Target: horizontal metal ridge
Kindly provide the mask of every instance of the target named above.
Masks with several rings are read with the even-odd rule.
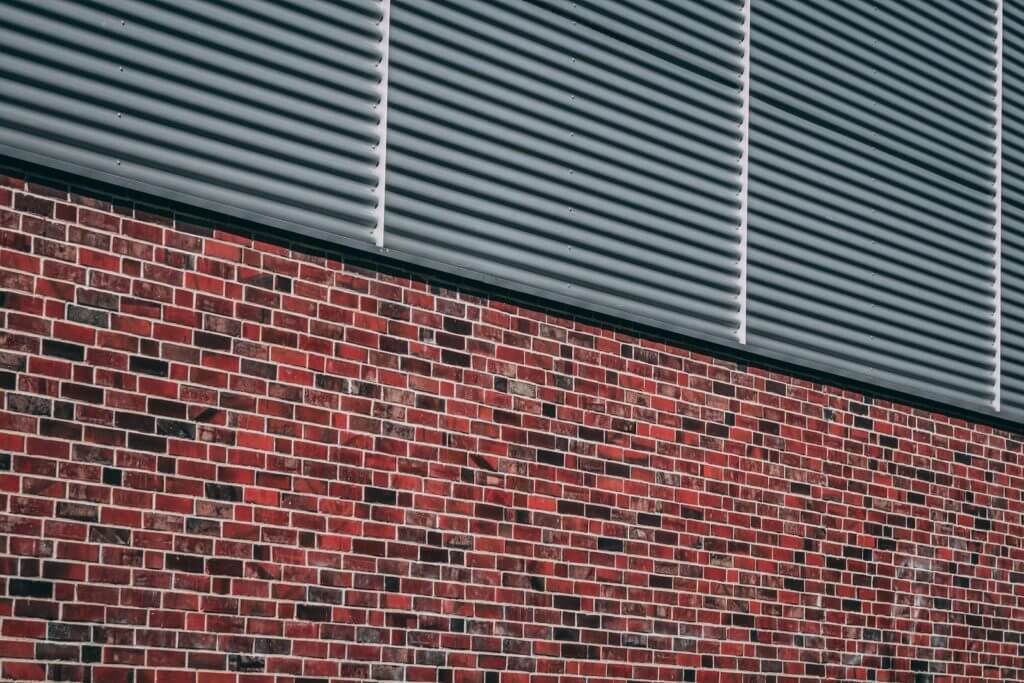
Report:
[[[996,205],[995,6],[959,7],[838,2],[817,5],[781,0],[764,0],[752,15],[752,56],[748,338],[753,348],[786,349],[813,363],[872,375],[883,384],[913,386],[923,394],[954,396],[986,410],[995,400],[997,361]]]
[[[223,2],[219,3],[118,0],[31,2],[11,0],[0,14],[0,40],[5,44],[5,59],[0,61],[0,142],[9,153],[64,160],[97,177],[114,176],[158,194],[174,194],[233,215],[257,215],[354,240],[371,240],[379,156],[376,105],[379,63],[382,53],[379,2],[368,0],[327,5],[322,3]]]
[[[739,325],[739,240],[741,124],[741,8],[720,1],[694,10],[737,22],[730,36],[708,37],[667,28],[693,19],[647,3],[569,5],[498,0],[490,3],[392,0],[386,247],[509,280],[509,285],[544,289],[608,308],[632,312],[723,339],[735,339]],[[646,27],[657,38],[643,45],[638,33]]]

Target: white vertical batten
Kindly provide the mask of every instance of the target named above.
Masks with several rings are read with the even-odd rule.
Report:
[[[375,225],[373,233],[376,246],[382,249],[384,242],[384,230],[387,142],[388,84],[389,66],[390,24],[390,0],[382,0],[381,35],[381,60],[379,66],[380,79],[377,88],[379,101],[377,105],[378,113],[377,135],[378,171],[377,183],[374,190],[375,200]]]
[[[994,369],[994,385],[993,408],[997,411],[1001,410],[1002,320],[1002,192],[1003,98],[1003,0],[997,0],[996,15],[995,116],[995,184],[994,201],[995,207],[994,234],[995,244],[994,267],[994,293],[995,299],[994,322],[995,358]]]
[[[739,267],[739,314],[738,341],[742,344],[747,344],[747,318],[748,212],[750,108],[750,57],[751,45],[750,34],[751,0],[744,0],[743,10],[743,21],[741,95],[742,100],[740,132],[741,138],[740,163],[740,182]]]

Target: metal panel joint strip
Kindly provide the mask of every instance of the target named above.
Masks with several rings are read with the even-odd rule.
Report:
[[[742,13],[743,21],[741,94],[742,98],[741,122],[740,126],[741,144],[740,171],[739,274],[739,305],[737,338],[740,344],[747,344],[747,293],[748,209],[750,113],[750,55],[751,45],[750,34],[751,0],[744,0]]]
[[[379,98],[374,110],[378,113],[377,136],[377,147],[378,165],[377,182],[374,189],[375,201],[375,225],[373,233],[375,245],[381,249],[384,244],[384,233],[387,145],[387,129],[390,31],[390,0],[382,0],[381,35],[381,59],[378,66],[379,78],[377,88]]]
[[[994,204],[994,348],[995,355],[994,376],[993,409],[999,412],[1001,408],[1002,346],[1002,189],[1003,105],[1003,0],[997,0],[996,15],[996,37],[995,48],[996,54],[995,77],[995,171]]]

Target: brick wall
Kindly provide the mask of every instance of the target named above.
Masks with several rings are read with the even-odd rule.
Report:
[[[534,683],[557,681],[1023,680],[1024,570],[1021,446],[1015,434],[698,353],[684,347],[455,287],[422,274],[403,275],[309,244],[289,244],[66,184],[13,173],[0,184],[0,671],[3,680],[188,683],[384,680]]]

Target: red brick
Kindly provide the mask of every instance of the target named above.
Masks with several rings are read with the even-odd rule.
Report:
[[[352,253],[322,254],[322,246],[281,243],[223,225],[214,231],[175,223],[158,206],[123,221],[103,198],[74,195],[54,208],[50,192],[15,178],[0,182],[1,279],[9,291],[3,320],[0,424],[0,674],[11,681],[62,678],[155,683],[289,683],[295,679],[543,682],[595,680],[802,681],[1019,680],[1024,669],[1016,638],[1024,605],[1022,440],[1012,431],[706,355],[677,344],[590,324],[569,313],[435,285],[427,274],[395,275]],[[63,320],[68,303],[111,313],[109,330]],[[50,335],[85,347],[85,363],[41,354]],[[166,377],[130,372],[131,355],[167,364]],[[60,639],[64,622],[89,628],[89,642]],[[48,401],[46,415],[31,415],[20,395]],[[79,265],[54,261],[78,249]],[[54,212],[67,226],[35,216]]]

